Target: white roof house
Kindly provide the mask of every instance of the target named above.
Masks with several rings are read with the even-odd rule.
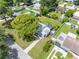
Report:
[[[37,3],[35,3],[33,9],[38,9],[39,11],[41,4],[39,2]]]
[[[37,35],[40,37],[47,37],[49,34],[51,30],[51,26],[46,25],[41,23],[39,23],[39,25]]]
[[[75,5],[71,5],[73,6],[65,6],[65,7],[68,11],[70,9],[71,10],[75,10],[76,9]]]
[[[74,19],[79,20],[79,11],[78,11],[74,13],[73,16]]]
[[[72,3],[77,0],[64,0],[67,2],[72,2]]]
[[[42,30],[41,34],[42,32],[42,37],[48,36],[48,35],[50,32],[50,28],[46,27]]]

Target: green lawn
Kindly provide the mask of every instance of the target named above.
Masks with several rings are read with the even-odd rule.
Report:
[[[54,55],[58,56],[62,56],[62,53],[60,52],[56,52],[56,54]]]
[[[78,25],[77,21],[75,20],[70,20],[70,23]]]
[[[57,38],[60,34],[62,32],[68,34],[66,33],[71,32],[75,34],[78,36],[79,36],[79,35],[77,35],[76,31],[78,29],[72,29],[71,26],[64,24],[61,29],[56,32],[56,36]]]
[[[73,55],[70,53],[68,53],[65,59],[73,59]]]
[[[18,45],[24,49],[27,47],[28,47],[28,44],[29,46],[32,42],[33,41],[27,42],[27,41],[20,38],[19,38],[14,29],[10,29],[6,28],[5,31],[6,34],[8,34],[8,33],[12,35],[13,35],[15,41]]]
[[[52,48],[47,52],[45,52],[44,53],[43,48],[45,45],[47,41],[51,40],[51,36],[48,37],[43,39],[39,42],[37,44],[29,53],[30,56],[34,59],[46,59],[49,54],[51,51],[51,49],[54,47],[50,47]],[[52,44],[52,46],[53,46],[53,45]]]
[[[45,24],[51,24],[53,26],[61,26],[62,24],[56,20],[55,20],[42,16],[43,17],[38,17],[40,21],[41,22]]]
[[[5,28],[1,25],[6,21],[0,21],[0,28],[5,29],[5,33],[6,35],[9,34],[13,35],[14,38],[16,43],[24,49],[29,45],[33,42],[32,41],[28,42],[18,37],[17,34],[16,34],[14,29],[11,29]]]

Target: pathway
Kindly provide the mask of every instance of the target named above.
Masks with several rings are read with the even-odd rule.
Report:
[[[24,51],[27,55],[29,51],[39,42],[42,38],[39,39],[34,41],[33,42],[33,43],[28,46]]]
[[[32,59],[29,55],[24,52],[23,51],[23,50],[18,44],[14,43],[14,44],[9,46],[10,48],[15,49],[17,50],[18,56],[20,59]]]

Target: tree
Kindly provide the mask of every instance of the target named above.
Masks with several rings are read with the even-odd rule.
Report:
[[[37,30],[36,27],[37,29],[38,18],[32,15],[28,14],[22,14],[24,15],[20,15],[15,18],[11,23],[12,27],[15,28],[20,37],[31,39],[35,38],[34,37],[34,33],[35,34]]]
[[[70,17],[72,17],[74,12],[76,11],[73,10],[69,10],[65,12],[65,16]]]
[[[7,15],[11,17],[13,16],[13,12],[11,8],[9,8],[7,12]]]
[[[48,13],[48,9],[45,5],[44,7],[41,7],[41,15],[46,15]]]
[[[55,19],[59,19],[60,14],[56,12],[50,12],[48,15],[49,17]]]
[[[0,18],[1,16],[4,20],[5,19],[6,22],[6,17],[5,17],[7,10],[6,6],[7,8],[6,3],[7,2],[0,0]]]
[[[8,46],[6,46],[5,41],[6,37],[3,33],[3,30],[0,30],[0,59],[6,59],[6,58],[8,54],[8,49],[9,51]]]
[[[77,32],[78,36],[79,34],[79,27],[76,32]]]
[[[58,5],[58,1],[56,0],[41,0],[40,4],[41,2],[41,8],[43,8],[45,5],[48,9],[48,11],[50,11],[55,10]],[[41,11],[41,13],[43,9],[40,9]]]
[[[8,7],[11,6],[13,6],[13,0],[2,0],[5,1]]]
[[[66,17],[62,19],[62,23],[67,22],[70,20],[68,19],[70,18]]]

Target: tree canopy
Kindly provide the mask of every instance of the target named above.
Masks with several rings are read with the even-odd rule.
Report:
[[[20,15],[15,18],[11,23],[12,27],[15,28],[18,33],[20,37],[25,37],[31,39],[29,38],[33,38],[36,31],[38,20],[38,18],[32,15],[28,14],[22,14],[24,15]]]
[[[4,35],[3,30],[0,30],[0,59],[6,59],[6,58],[8,54],[8,48],[5,43],[6,36]]]
[[[74,12],[76,11],[73,10],[69,10],[65,12],[65,16],[70,17],[72,17]]]
[[[48,9],[48,11],[50,11],[55,10],[58,5],[58,0],[41,0],[40,4],[41,2],[41,8],[40,8],[41,11],[41,15],[43,13],[42,9],[41,9],[42,7],[44,10],[45,5]]]

